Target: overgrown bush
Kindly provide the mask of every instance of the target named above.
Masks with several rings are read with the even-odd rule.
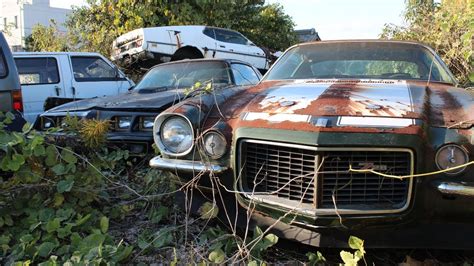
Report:
[[[67,264],[71,265],[102,264],[167,262],[184,263],[236,261],[257,263],[264,260],[265,251],[277,242],[278,238],[257,228],[252,237],[242,238],[218,226],[213,221],[219,211],[214,204],[202,204],[201,217],[190,217],[174,205],[173,196],[177,190],[167,175],[147,167],[149,158],[131,158],[128,151],[86,147],[83,131],[88,127],[89,134],[87,138],[94,139],[103,134],[103,123],[96,121],[86,122],[71,118],[66,119],[65,128],[50,130],[46,136],[33,130],[27,125],[22,132],[8,132],[3,130],[5,123],[11,123],[11,115],[0,115],[0,263],[8,265],[26,265],[33,264],[52,265]],[[243,247],[250,253],[240,256]]]
[[[474,74],[473,70],[474,64],[473,57],[474,41],[474,1],[470,0],[461,0],[441,1],[441,2],[429,0],[406,0],[407,5],[405,13],[405,20],[406,26],[401,26],[390,24],[386,24],[380,37],[385,39],[408,40],[421,42],[432,46],[445,62],[461,84],[466,85],[470,82],[474,84]]]

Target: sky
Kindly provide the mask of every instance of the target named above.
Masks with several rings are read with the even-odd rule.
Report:
[[[286,13],[292,17],[297,29],[315,28],[322,40],[349,39],[373,39],[378,37],[385,23],[403,24],[402,15],[405,5],[405,0],[267,0],[267,3],[278,3],[282,5]],[[65,8],[69,8],[73,5],[79,6],[84,4],[86,0],[50,0],[52,6]]]

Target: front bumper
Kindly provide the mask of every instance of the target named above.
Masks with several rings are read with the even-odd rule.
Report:
[[[470,197],[474,197],[474,183],[454,182],[443,182],[438,185],[437,186],[438,191],[442,193],[443,195],[448,196],[455,196]]]
[[[202,162],[196,161],[183,160],[171,159],[167,159],[160,156],[157,156],[150,160],[150,167],[155,168],[162,170],[174,172],[191,173],[210,173],[212,172],[218,174],[223,172],[227,170],[227,168],[219,165],[210,164]]]

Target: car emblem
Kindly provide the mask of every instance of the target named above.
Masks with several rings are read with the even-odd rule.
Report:
[[[281,107],[288,107],[294,105],[295,105],[296,102],[294,101],[283,101],[279,103]]]

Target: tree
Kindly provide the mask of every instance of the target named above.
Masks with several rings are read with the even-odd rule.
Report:
[[[32,32],[25,40],[25,49],[28,51],[66,51],[70,50],[71,46],[68,37],[65,33],[61,33],[58,29],[57,24],[53,19],[48,26],[38,24],[33,27]]]
[[[399,26],[391,24],[386,24],[380,37],[385,39],[408,40],[416,41],[427,44],[433,47],[446,63],[461,84],[466,84],[470,82],[474,82],[473,62],[474,12],[474,1],[470,0],[453,0],[436,3],[432,0],[408,0],[405,15],[405,21],[408,26]]]
[[[146,0],[89,0],[88,5],[74,9],[66,24],[69,31],[74,38],[73,42],[83,49],[109,55],[113,40],[120,35],[137,28],[146,27],[172,25],[208,25],[232,29],[239,31],[248,37],[258,45],[274,50],[281,50],[285,49],[296,41],[296,37],[293,31],[294,24],[291,18],[283,12],[282,7],[276,4],[266,5],[263,0],[245,0],[241,1],[227,0],[202,0],[176,1]]]

